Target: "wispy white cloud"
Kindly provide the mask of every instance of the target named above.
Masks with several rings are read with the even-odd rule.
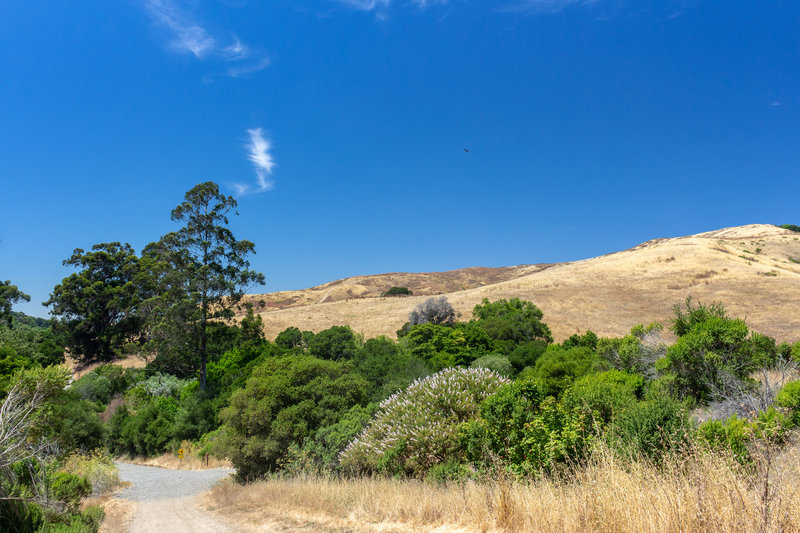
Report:
[[[250,74],[260,71],[269,66],[270,62],[269,58],[263,58],[255,62],[228,67],[225,73],[230,77],[237,78],[244,77]]]
[[[248,159],[253,165],[256,175],[256,184],[252,185],[243,183],[236,183],[232,184],[237,196],[242,196],[248,194],[264,192],[274,188],[274,183],[271,178],[272,171],[275,164],[274,160],[270,152],[271,146],[271,141],[265,137],[262,127],[261,128],[248,129],[249,141],[245,146],[247,153]]]
[[[170,35],[170,48],[180,53],[190,53],[198,59],[231,64],[223,70],[224,75],[232,77],[242,77],[266,68],[270,63],[265,53],[254,50],[234,35],[226,39],[214,36],[188,12],[180,8],[174,0],[144,0],[144,6],[158,26],[164,28]],[[214,76],[205,76],[205,80],[212,80]]]
[[[598,0],[522,0],[509,3],[501,8],[501,11],[522,13],[537,14],[556,13],[568,7],[594,4]]]
[[[351,8],[362,11],[375,11],[379,13],[385,13],[388,8],[392,5],[393,0],[333,0],[338,3]],[[424,9],[433,4],[439,4],[443,5],[448,3],[448,0],[406,0],[406,3],[413,5],[421,9]]]

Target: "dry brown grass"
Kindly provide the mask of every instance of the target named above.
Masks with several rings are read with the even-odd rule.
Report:
[[[84,509],[89,506],[101,506],[105,512],[105,516],[98,533],[119,533],[124,531],[128,531],[134,515],[136,506],[134,502],[114,498],[110,496],[106,496],[89,498],[83,502],[82,507]]]
[[[624,336],[637,323],[669,320],[672,306],[690,296],[704,303],[722,302],[732,316],[744,318],[750,326],[781,341],[800,341],[800,265],[789,258],[800,257],[800,243],[789,230],[767,225],[750,225],[684,237],[652,240],[628,250],[581,261],[560,264],[511,267],[498,273],[490,269],[423,274],[363,276],[334,282],[302,291],[249,296],[250,301],[283,301],[258,310],[270,340],[286,327],[294,326],[304,330],[319,331],[334,325],[347,325],[369,337],[381,335],[393,336],[406,320],[409,312],[430,294],[445,294],[463,320],[471,318],[471,309],[484,298],[494,299],[517,297],[534,301],[543,311],[557,341],[589,328],[601,336]],[[380,298],[378,293],[394,285],[403,285],[403,280],[412,281],[424,289],[406,298]],[[742,252],[761,248],[757,262],[740,259]]]
[[[173,453],[166,453],[156,457],[133,457],[125,456],[120,458],[121,461],[144,466],[150,466],[167,469],[178,470],[201,470],[221,468],[231,468],[231,463],[227,460],[222,460],[207,456],[203,458],[193,455],[185,455],[182,459]]]
[[[74,380],[78,379],[100,366],[107,364],[112,364],[120,366],[124,368],[144,368],[148,362],[144,357],[137,355],[131,355],[113,360],[109,363],[95,363],[85,364],[72,357],[67,353],[65,357],[67,366],[72,370]]]
[[[358,531],[434,531],[637,532],[787,532],[800,530],[800,497],[796,481],[800,475],[800,448],[793,447],[764,461],[755,476],[735,469],[725,459],[698,452],[660,469],[642,462],[622,463],[607,451],[598,452],[589,464],[565,479],[550,478],[524,483],[502,480],[490,483],[468,483],[460,485],[436,485],[418,481],[363,478],[354,480],[312,479],[272,480],[246,486],[224,484],[212,489],[208,500],[216,511],[246,527],[262,527],[274,523],[295,524],[297,530]]]

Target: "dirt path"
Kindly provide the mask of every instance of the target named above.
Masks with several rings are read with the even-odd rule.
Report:
[[[232,472],[228,469],[219,469],[195,471],[173,470],[122,463],[117,463],[121,479],[132,484],[118,495],[120,499],[134,502],[136,506],[129,529],[130,533],[160,532],[179,533],[201,532],[230,533],[242,531],[231,525],[224,523],[200,506],[197,495],[207,490]]]

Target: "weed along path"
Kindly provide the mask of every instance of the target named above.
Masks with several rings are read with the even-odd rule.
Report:
[[[176,533],[213,532],[218,533],[239,532],[238,528],[223,522],[201,507],[198,496],[202,492],[206,491],[232,472],[228,469],[196,470],[173,470],[154,467],[142,466],[117,462],[121,480],[132,484],[118,494],[117,498],[130,501],[136,505],[129,528],[130,533],[151,533],[161,532]]]

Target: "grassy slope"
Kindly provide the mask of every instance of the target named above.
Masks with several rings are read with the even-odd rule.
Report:
[[[259,309],[269,339],[290,325],[314,331],[345,323],[368,337],[383,335],[393,336],[413,307],[431,294],[445,294],[464,320],[471,318],[471,309],[482,300],[517,297],[533,301],[541,308],[557,340],[588,328],[602,336],[623,335],[636,323],[669,319],[672,305],[690,296],[702,302],[722,302],[733,316],[744,317],[750,326],[783,341],[800,341],[800,264],[791,260],[800,261],[800,234],[770,225],[749,225],[684,237],[649,241],[631,249],[586,260],[552,265],[529,265],[496,269],[473,268],[441,273],[415,274],[388,274],[350,278],[303,290],[252,296],[251,301],[267,304]],[[410,287],[415,296],[400,298],[380,298],[379,294],[393,285]]]

